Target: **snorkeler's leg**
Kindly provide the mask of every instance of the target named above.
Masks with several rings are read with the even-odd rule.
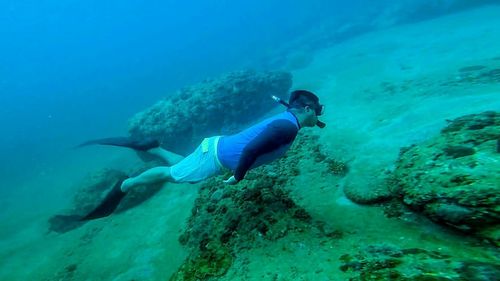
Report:
[[[122,182],[121,187],[121,191],[126,192],[135,187],[141,185],[145,185],[158,183],[165,182],[175,182],[171,175],[170,171],[170,167],[155,167],[150,169],[149,169],[135,177],[128,178]]]
[[[163,159],[167,164],[167,165],[171,166],[176,164],[185,158],[184,156],[180,155],[164,149],[160,147],[156,147],[145,151],[148,153],[159,157]]]
[[[121,177],[113,186],[100,204],[95,208],[87,214],[81,217],[80,220],[83,221],[96,219],[108,216],[117,208],[123,198],[125,197],[126,193],[121,190],[121,186],[126,177]]]
[[[156,167],[145,171],[136,177],[128,178],[122,178],[118,180],[99,205],[89,213],[81,218],[82,221],[91,220],[109,216],[118,206],[127,193],[127,191],[136,186],[146,184],[151,184],[169,181],[174,181],[170,175],[170,167]]]

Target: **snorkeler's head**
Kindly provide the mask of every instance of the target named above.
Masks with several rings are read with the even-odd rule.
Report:
[[[321,128],[325,128],[325,123],[322,122],[316,119],[324,113],[324,105],[320,104],[319,99],[315,94],[309,91],[305,90],[296,90],[291,93],[290,98],[288,103],[289,103],[290,108],[303,109],[312,109],[314,113],[314,117],[316,118],[315,126],[316,125]]]

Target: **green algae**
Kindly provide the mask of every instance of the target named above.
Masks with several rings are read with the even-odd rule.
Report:
[[[394,245],[382,244],[366,246],[356,253],[350,254],[345,254],[340,257],[341,265],[340,270],[346,272],[350,272],[355,275],[348,280],[354,281],[383,280],[405,281],[418,280],[438,281],[445,280],[472,280],[481,281],[494,280],[500,272],[500,265],[490,261],[482,260],[464,260],[456,258],[438,251],[430,251],[418,248],[400,248]]]
[[[391,181],[387,181],[393,194],[413,210],[423,214],[438,223],[488,240],[492,243],[498,245],[499,241],[496,232],[490,230],[500,225],[499,214],[500,197],[499,156],[495,151],[495,143],[500,136],[500,113],[491,111],[463,116],[450,121],[440,134],[420,144],[402,149]]]
[[[189,256],[179,269],[169,280],[172,281],[188,281],[205,280],[212,277],[216,277],[224,275],[233,263],[233,257],[229,249],[223,245],[217,244],[219,245],[207,245],[207,249],[192,259]]]

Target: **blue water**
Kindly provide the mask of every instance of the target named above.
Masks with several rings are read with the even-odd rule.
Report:
[[[126,133],[126,121],[131,115],[178,88],[227,71],[239,69],[244,65],[257,68],[264,53],[285,43],[309,29],[320,21],[359,12],[358,6],[354,9],[352,1],[349,5],[324,0],[302,1],[255,1],[244,3],[238,1],[51,1],[3,1],[0,5],[0,105],[0,123],[3,132],[0,141],[0,154],[4,160],[0,166],[1,178],[24,177],[27,169],[31,171],[45,161],[50,161],[51,151],[61,146],[69,147],[91,137]],[[0,194],[11,188],[1,185]]]
[[[271,63],[273,51],[282,49],[286,57],[287,46],[296,39],[323,26],[334,28],[355,23],[358,27],[335,39],[342,40],[372,29],[388,27],[373,25],[374,20],[390,11],[403,11],[402,15],[393,16],[392,24],[421,20],[479,4],[497,1],[401,1],[396,4],[391,1],[370,1],[366,0],[342,1],[322,0],[298,1],[261,0],[248,2],[223,0],[218,1],[78,1],[1,1],[0,6],[0,122],[2,133],[0,140],[0,175],[6,183],[0,186],[0,196],[13,191],[11,186],[53,163],[54,152],[74,145],[85,139],[106,135],[126,135],[127,119],[133,114],[179,88],[222,73],[243,68],[278,69],[283,66]],[[335,42],[327,39],[304,42],[312,50]]]

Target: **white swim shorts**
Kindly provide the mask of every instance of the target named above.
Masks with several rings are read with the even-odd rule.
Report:
[[[171,167],[170,172],[173,179],[177,182],[185,182],[194,183],[202,181],[213,176],[222,174],[224,169],[217,156],[217,147],[220,136],[214,136],[216,137],[205,138],[195,151],[179,162]]]

